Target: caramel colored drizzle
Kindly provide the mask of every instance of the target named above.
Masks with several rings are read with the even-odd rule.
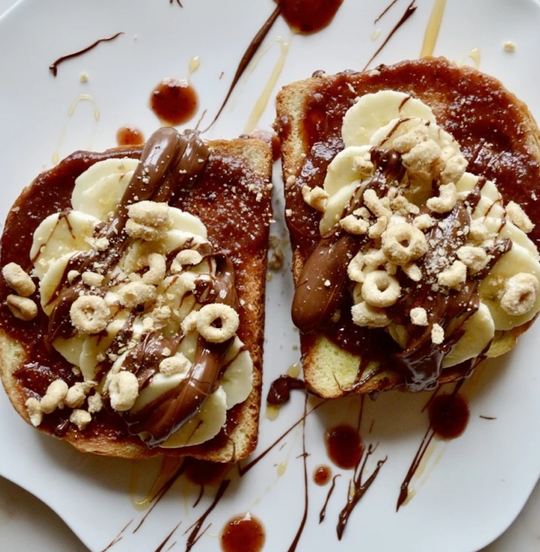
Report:
[[[57,76],[58,66],[65,61],[79,56],[93,49],[102,42],[108,42],[114,40],[125,32],[121,31],[107,38],[103,38],[96,41],[87,47],[67,55],[62,56],[53,62],[49,67],[49,68],[55,78]]]
[[[446,0],[435,0],[430,17],[425,32],[424,39],[420,55],[421,58],[433,55],[434,50],[438,37],[446,5]]]

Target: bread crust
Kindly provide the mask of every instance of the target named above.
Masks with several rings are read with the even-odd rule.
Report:
[[[253,388],[248,398],[228,412],[228,419],[234,418],[226,439],[215,439],[197,446],[174,449],[149,448],[137,437],[116,433],[112,436],[106,433],[80,431],[70,423],[61,437],[80,451],[108,456],[139,459],[160,455],[187,456],[214,462],[233,462],[249,456],[257,445],[262,381],[262,358],[264,338],[264,315],[268,233],[271,210],[271,191],[272,151],[264,141],[252,139],[237,139],[232,141],[218,140],[207,143],[212,156],[218,156],[230,163],[245,166],[247,170],[245,183],[238,183],[243,203],[258,202],[257,208],[268,214],[268,220],[260,225],[258,238],[264,246],[246,253],[239,251],[226,251],[232,256],[236,270],[238,295],[242,304],[251,308],[240,308],[241,323],[238,334],[249,351],[253,361]],[[16,376],[17,370],[33,360],[28,348],[9,327],[13,319],[3,302],[0,317],[0,375],[7,394],[14,407],[21,417],[30,423],[25,401],[31,396],[36,396],[23,386]],[[186,209],[201,218],[209,230],[209,236],[216,249],[220,249],[219,237],[220,231],[211,215],[211,208],[202,204],[203,200],[195,198]],[[22,193],[9,213],[6,222],[6,230],[18,224],[21,216],[27,215],[22,208],[35,195],[37,178]],[[94,162],[111,157],[138,157],[141,149],[125,148],[113,148],[101,154],[92,154]],[[3,241],[0,262],[2,266],[10,261],[10,247]],[[59,165],[85,159],[85,152],[75,152]],[[249,179],[259,193],[258,200],[252,192],[250,197],[247,188]],[[9,292],[3,281],[0,286],[0,294],[3,301]],[[54,177],[55,168],[48,172]],[[51,212],[58,211],[53,204]]]
[[[349,72],[335,75],[321,75],[286,85],[277,96],[277,117],[275,125],[280,139],[286,202],[286,219],[291,230],[291,218],[289,208],[297,208],[299,203],[293,203],[294,181],[302,176],[306,157],[313,148],[321,148],[316,135],[306,136],[306,122],[313,116],[318,117],[327,134],[339,142],[342,117],[358,96],[387,89],[404,92],[419,99],[431,107],[440,125],[455,136],[469,162],[468,171],[497,181],[502,194],[518,202],[533,219],[533,202],[540,183],[540,134],[536,123],[527,106],[496,79],[468,66],[460,67],[444,58],[425,58],[387,66],[382,65],[364,73]],[[322,398],[336,398],[351,393],[360,394],[392,389],[403,384],[402,374],[396,369],[382,371],[350,391],[357,375],[361,360],[360,356],[346,352],[320,332],[300,336],[304,375],[308,389]],[[486,356],[499,356],[513,347],[519,335],[529,327],[529,323],[508,332],[498,332]],[[293,249],[293,277],[297,283],[307,258],[293,232],[290,232]],[[443,371],[438,383],[447,383],[466,377],[470,367],[458,366]],[[301,205],[307,229],[318,235],[318,219],[308,205]],[[540,230],[536,228],[530,236],[538,247],[540,243]]]

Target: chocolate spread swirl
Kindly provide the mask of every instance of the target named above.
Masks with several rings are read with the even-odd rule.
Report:
[[[405,277],[401,275],[401,287],[407,291],[394,306],[388,309],[388,315],[392,321],[405,327],[410,337],[405,350],[374,359],[362,358],[362,365],[372,359],[401,370],[408,391],[419,391],[436,387],[441,374],[444,357],[452,351],[463,334],[462,325],[479,309],[480,301],[477,289],[480,282],[503,254],[510,250],[512,244],[509,239],[497,240],[488,253],[490,260],[485,269],[473,276],[458,290],[438,290],[436,277],[426,277],[420,282],[411,286]],[[367,242],[365,236],[350,235],[338,227],[330,235],[322,236],[307,259],[297,283],[292,309],[293,322],[305,334],[328,328],[334,316],[348,300],[352,288],[347,276],[347,264]],[[482,177],[466,200],[459,200],[451,212],[439,218],[427,237],[429,248],[419,263],[421,269],[430,265],[431,270],[422,273],[437,273],[432,266],[442,262],[445,266],[457,259],[457,250],[466,243],[466,233],[461,230],[471,224],[470,211],[474,210],[480,198],[480,191],[486,180]],[[360,184],[343,216],[348,215],[363,205],[362,197],[365,190],[375,189],[379,197],[385,196],[391,182],[403,179],[404,171],[400,156],[396,151],[372,148],[371,159],[376,169],[372,178],[365,183]],[[424,327],[412,324],[409,317],[410,310],[416,307],[424,307],[429,313],[429,325]],[[443,328],[446,338],[442,344],[432,343],[431,330],[436,323]],[[370,349],[360,352],[362,357],[370,354]],[[367,330],[373,332],[373,339],[377,339],[378,333],[372,330]],[[437,272],[444,270],[442,263]],[[440,256],[441,247],[445,254]]]
[[[93,249],[75,255],[67,265],[61,284],[54,297],[57,301],[49,320],[47,339],[51,343],[58,337],[71,337],[75,333],[69,314],[71,306],[81,293],[90,294],[90,288],[83,283],[80,276],[68,283],[66,274],[73,269],[80,274],[86,271],[108,274],[118,264],[129,242],[129,237],[125,231],[129,206],[140,201],[169,202],[177,193],[187,191],[194,186],[205,167],[209,154],[208,148],[195,132],[190,131],[180,134],[172,128],[162,128],[152,135],[143,149],[140,163],[134,173],[112,217],[97,230],[95,238],[107,238],[109,246],[104,252]],[[199,412],[209,395],[214,392],[224,368],[224,359],[234,339],[218,344],[208,343],[199,336],[193,364],[187,376],[179,385],[160,396],[135,414],[127,412],[123,415],[131,435],[141,434],[148,447],[158,446]],[[159,332],[153,331],[146,333],[126,357],[123,367],[136,375],[141,389],[148,385],[156,372],[165,349],[176,352],[184,336],[181,331],[177,335],[166,337]],[[216,262],[216,272],[209,282],[198,286],[194,294],[199,303],[207,302],[210,287],[219,301],[237,310],[239,306],[235,283],[235,271],[232,262],[226,255],[213,253],[213,248],[209,245],[201,248],[203,256],[213,255]],[[113,352],[132,337],[134,319],[137,313],[133,311],[109,348]],[[98,366],[98,374],[103,376],[112,363],[107,359]],[[91,293],[105,294],[105,287]]]

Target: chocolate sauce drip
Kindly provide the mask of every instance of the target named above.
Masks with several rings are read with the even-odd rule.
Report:
[[[329,457],[335,465],[343,469],[351,469],[356,467],[363,454],[364,449],[357,429],[347,424],[344,424],[328,429],[325,435],[325,441],[328,454]]]
[[[116,135],[116,138],[118,146],[139,146],[144,144],[145,141],[143,132],[137,128],[130,125],[126,125],[119,128]]]
[[[326,514],[326,510],[330,499],[332,495],[335,488],[336,481],[338,477],[341,477],[341,474],[337,474],[333,477],[331,486],[328,492],[324,503],[319,515],[319,524],[320,524],[324,521]]]
[[[186,545],[185,552],[189,552],[200,538],[208,528],[208,527],[200,534],[202,526],[207,518],[218,504],[231,482],[228,478],[221,483],[214,499],[212,503],[200,517],[186,532],[192,530],[190,531]]]
[[[315,483],[320,486],[326,485],[330,480],[332,476],[332,472],[330,467],[325,465],[321,465],[316,468],[313,474],[313,479]]]
[[[180,526],[182,522],[180,521],[167,536],[162,542],[156,549],[154,552],[162,552],[165,546]]]
[[[276,406],[284,404],[290,400],[290,392],[294,389],[301,390],[305,389],[305,381],[286,375],[281,375],[279,378],[273,381],[270,387],[267,398],[268,403]]]
[[[122,540],[123,536],[124,533],[134,520],[132,519],[125,525],[119,533],[101,552],[106,552],[109,550],[121,540]]]
[[[183,8],[183,6],[181,2],[181,0],[169,0],[169,2],[171,5],[175,3],[176,1],[176,3],[179,7]]]
[[[374,25],[375,24],[395,5],[398,0],[392,0],[390,4],[386,7],[374,21]]]
[[[94,43],[87,47],[70,54],[63,56],[59,58],[50,65],[49,68],[55,78],[57,76],[58,66],[65,61],[69,59],[77,57],[91,50],[95,47],[102,42],[108,42],[113,40],[124,33],[123,31],[115,34],[107,38],[103,38],[96,41]]]
[[[454,439],[462,435],[466,428],[470,415],[468,404],[462,396],[458,394],[447,394],[437,396],[432,402],[429,407],[429,416],[431,429],[441,438],[447,440]]]
[[[413,15],[417,8],[418,7],[414,5],[417,0],[413,0],[406,9],[402,17],[392,29],[389,34],[381,45],[372,56],[366,64],[363,69],[364,72],[368,68],[371,63],[385,47],[393,36],[409,18]],[[384,15],[385,11],[381,16]]]
[[[381,468],[387,460],[387,457],[378,461],[375,470],[365,482],[362,481],[364,471],[367,461],[376,449],[370,444],[363,461],[360,459],[355,470],[355,475],[347,492],[348,494],[347,503],[339,515],[339,521],[336,529],[339,541],[342,538],[351,514],[358,503],[368,490],[375,480]]]
[[[260,552],[265,544],[265,531],[262,522],[249,513],[244,515],[238,516],[228,521],[221,533],[220,539],[221,547],[224,552]]]
[[[275,0],[281,6],[283,17],[292,29],[303,34],[312,34],[320,31],[328,26],[332,21],[341,5],[344,0]]]
[[[468,406],[464,398],[458,392],[464,379],[456,385],[452,394],[438,395],[438,388],[434,393],[423,410],[428,409],[430,423],[403,481],[401,485],[396,508],[396,513],[407,499],[409,494],[409,486],[431,442],[436,435],[443,439],[448,440],[454,439],[463,434],[469,421],[470,413]]]
[[[199,104],[198,95],[194,88],[186,79],[166,78],[159,83],[152,91],[149,102],[152,110],[162,123],[173,126],[178,126],[192,119],[197,111]]]
[[[205,130],[205,132],[217,121],[230,98],[232,93],[246,69],[278,17],[282,10],[281,5],[278,5],[273,12],[260,29],[250,43],[241,59],[224,100],[212,122]]]
[[[307,394],[304,403],[304,414],[302,418],[302,443],[303,451],[302,455],[303,469],[304,495],[304,509],[302,518],[298,529],[294,539],[287,552],[295,552],[296,549],[300,541],[307,520],[309,509],[309,491],[308,480],[307,463],[306,436],[306,418],[308,414],[307,409]]]

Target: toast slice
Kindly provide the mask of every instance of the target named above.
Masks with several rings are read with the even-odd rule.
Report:
[[[112,380],[106,380],[114,370],[114,357],[109,356],[112,351],[117,358],[129,353],[117,348],[122,345],[119,331],[111,344],[92,361],[96,366],[96,384],[83,384],[87,378],[82,364],[74,367],[76,360],[58,352],[58,339],[52,341],[51,334],[55,316],[61,320],[55,327],[56,335],[72,337],[74,321],[72,313],[74,302],[70,311],[71,325],[65,311],[63,319],[59,307],[51,314],[51,309],[40,305],[40,291],[45,292],[44,278],[34,293],[22,293],[13,282],[13,277],[6,268],[0,286],[2,308],[0,314],[0,371],[5,389],[15,409],[28,422],[32,421],[40,430],[65,440],[81,451],[110,456],[130,458],[144,458],[163,454],[192,457],[215,462],[234,462],[246,457],[253,451],[257,443],[262,381],[262,359],[268,231],[271,217],[271,186],[272,152],[263,140],[222,140],[210,142],[204,145],[196,135],[185,133],[188,139],[187,150],[179,153],[180,165],[176,165],[182,184],[175,189],[174,169],[161,176],[161,190],[172,182],[173,194],[165,200],[162,191],[155,201],[169,204],[167,213],[172,213],[170,207],[180,207],[186,215],[174,209],[175,217],[187,218],[188,230],[195,232],[206,226],[207,240],[188,233],[172,233],[176,227],[167,234],[172,242],[180,236],[187,241],[174,251],[165,250],[165,275],[176,282],[191,270],[204,273],[203,264],[210,272],[210,277],[203,273],[204,282],[212,281],[223,287],[213,288],[213,284],[206,288],[207,295],[197,295],[199,288],[192,284],[181,298],[177,311],[171,306],[159,324],[155,314],[155,303],[140,300],[140,288],[135,289],[131,297],[132,302],[120,302],[127,312],[129,305],[137,304],[130,312],[136,322],[138,311],[150,312],[154,318],[143,330],[143,335],[157,336],[153,346],[159,345],[160,357],[142,348],[143,354],[134,365],[121,367],[120,372],[132,370],[136,373],[141,393],[146,384],[142,384],[141,369],[148,369],[148,358],[150,358],[151,382],[156,375],[174,377],[180,369],[187,370],[187,381],[194,365],[199,368],[206,361],[208,366],[218,365],[216,380],[208,384],[208,398],[201,404],[197,393],[190,395],[190,386],[185,386],[182,397],[190,400],[190,408],[195,408],[195,412],[183,413],[186,427],[191,423],[192,433],[181,441],[183,446],[173,443],[161,436],[161,440],[148,440],[154,430],[152,424],[160,424],[170,412],[159,407],[159,399],[170,396],[158,390],[158,403],[153,397],[144,402],[139,415],[125,410],[130,404],[121,404],[126,397],[124,384],[116,380],[117,397],[113,400]],[[56,213],[61,213],[60,217],[69,215],[72,204],[72,196],[79,176],[99,163],[108,160],[140,159],[144,150],[140,148],[116,148],[101,153],[75,152],[54,168],[39,175],[34,182],[23,191],[9,213],[2,238],[1,267],[15,262],[35,279],[38,262],[34,253],[34,270],[30,254],[36,229],[45,218]],[[252,362],[252,385],[242,391],[243,399],[232,407],[227,403],[226,414],[220,413],[224,418],[214,437],[195,445],[190,445],[190,439],[206,423],[216,424],[215,420],[193,422],[215,394],[216,387],[223,391],[224,378],[231,372],[227,369],[246,353]],[[229,311],[235,309],[239,316],[235,336],[220,334],[221,342],[210,342],[193,330],[201,316],[194,311],[208,304],[214,308],[219,302],[226,303],[232,296],[233,307],[223,315],[224,305],[218,305],[221,321],[217,321],[217,329],[206,323],[206,330],[224,332]],[[69,392],[78,385],[83,394],[79,407],[76,399],[65,397],[65,384],[58,384],[64,395],[51,413],[38,412],[52,381],[66,382]],[[146,236],[148,227],[132,218],[124,219],[125,227],[132,226],[128,249],[122,250],[133,253],[135,247],[154,247],[151,236]],[[38,306],[37,317],[22,321],[6,303],[6,297],[17,294],[26,296]],[[192,158],[200,167],[193,176],[190,166],[183,172],[183,160],[192,153],[196,142],[207,154],[206,164],[197,150]],[[84,225],[77,225],[77,218],[68,219],[67,226],[73,240],[79,239],[78,232],[84,231]],[[183,314],[178,314],[189,299],[189,313],[196,315],[192,326],[178,325],[187,312],[184,307]],[[64,287],[55,301],[63,300],[64,289],[69,289],[68,274],[73,265],[66,265],[61,281]],[[116,268],[112,263],[104,273],[106,285],[112,285]],[[190,248],[201,253],[195,261],[177,257]],[[69,418],[77,410],[91,411],[91,421],[86,424],[84,418]],[[191,350],[182,348],[187,337],[178,343],[180,334],[188,336],[196,333]],[[158,293],[156,301],[171,299],[173,295],[159,294],[163,282],[156,281]],[[194,376],[189,384],[198,388],[206,384],[203,377]],[[92,252],[107,264],[107,252],[100,258],[96,239],[92,246]],[[156,219],[149,231],[161,233],[160,225],[168,223]],[[93,343],[101,343],[100,339],[107,339],[110,326],[101,332]],[[108,201],[110,185],[106,182],[99,192]],[[176,332],[162,340],[162,334],[171,333],[171,319],[176,319]],[[145,275],[139,271],[132,279],[137,285],[144,281]],[[90,405],[97,402],[103,403],[103,407],[95,413]],[[142,171],[142,191],[147,184],[146,176],[152,174]],[[77,276],[74,271],[70,278],[75,278],[71,285],[89,285],[95,282],[77,284]],[[88,195],[78,200],[87,209],[89,200]],[[172,362],[168,367],[162,364],[162,359],[169,355]],[[242,346],[235,350],[234,358],[230,358],[238,338]],[[99,223],[95,232],[102,232],[107,222]],[[225,290],[219,300],[208,296]],[[149,405],[157,404],[156,411],[148,413]],[[92,194],[94,205],[99,209],[99,201]],[[169,426],[165,435],[176,435]],[[109,247],[115,238],[114,230],[110,236]],[[103,399],[92,399],[100,391]],[[75,345],[70,346],[78,354],[81,350]],[[121,207],[117,207],[112,218],[116,217]],[[195,354],[197,358],[190,361],[189,354]],[[118,308],[118,296],[116,302],[110,309]],[[142,199],[134,195],[132,202]],[[131,327],[123,322],[122,329]],[[124,171],[123,178],[132,175]],[[89,329],[86,338],[93,337]],[[172,128],[165,131],[177,134]],[[153,265],[148,262],[148,273]],[[137,168],[132,179],[137,178]],[[162,344],[172,344],[169,349]],[[172,268],[175,261],[181,263]],[[125,355],[124,364],[130,357]],[[49,316],[43,311],[49,309]],[[90,354],[97,352],[90,348]],[[243,372],[241,366],[236,371]],[[166,290],[173,289],[172,284]],[[23,311],[28,307],[23,304]]]
[[[411,390],[425,389],[466,377],[477,363],[485,357],[503,354],[515,345],[517,337],[530,326],[535,316],[532,310],[527,320],[520,319],[508,329],[496,330],[482,351],[455,366],[430,369],[431,377],[415,382],[409,366],[402,366],[411,334],[399,335],[403,328],[413,331],[424,346],[444,357],[451,352],[462,332],[438,345],[429,340],[433,321],[422,331],[403,316],[403,295],[398,301],[400,324],[396,324],[395,307],[383,309],[369,305],[369,314],[382,313],[393,321],[383,329],[353,324],[351,310],[354,293],[361,294],[356,284],[366,276],[361,274],[354,282],[347,278],[347,266],[351,258],[368,243],[378,248],[382,242],[360,235],[377,220],[371,210],[351,212],[351,204],[366,207],[358,187],[348,203],[341,203],[340,216],[350,215],[352,237],[332,241],[331,234],[346,235],[342,223],[326,226],[328,244],[319,248],[320,261],[313,261],[312,255],[324,240],[321,231],[332,197],[327,188],[329,179],[336,190],[335,175],[338,154],[345,157],[345,146],[366,144],[373,133],[360,139],[378,119],[369,109],[367,99],[363,104],[365,120],[360,126],[346,128],[346,114],[362,97],[382,91],[402,92],[403,104],[395,107],[399,124],[418,115],[401,113],[404,104],[412,105],[417,99],[430,108],[436,124],[456,140],[467,163],[466,172],[496,184],[502,198],[494,203],[505,205],[513,199],[534,222],[540,214],[537,196],[540,180],[540,135],[536,124],[526,105],[494,78],[470,67],[459,67],[443,58],[425,58],[377,68],[363,73],[347,72],[335,75],[320,74],[284,87],[277,97],[277,116],[275,126],[281,141],[286,203],[286,218],[293,246],[293,273],[296,289],[293,317],[301,331],[301,349],[305,381],[310,391],[323,398],[334,398],[353,393],[369,393],[391,389],[405,384]],[[361,177],[362,166],[375,163],[375,171],[384,172],[365,148],[361,163],[344,169],[345,184]],[[529,255],[537,264],[540,227],[527,223]],[[481,190],[478,183],[469,197],[463,179],[457,187],[458,197],[468,205]],[[410,224],[418,213],[433,214],[425,205],[425,198],[401,219]],[[399,266],[391,281],[406,287],[411,284]],[[430,173],[431,195],[440,183]],[[435,222],[444,224],[446,214],[435,214]],[[457,293],[447,287],[441,300]],[[385,136],[402,132],[398,127],[388,130]],[[396,271],[391,262],[382,270]],[[507,220],[511,218],[505,209],[500,216]],[[424,368],[421,361],[415,370],[421,373]],[[397,172],[404,170],[401,156]],[[342,256],[341,264],[334,262],[337,254]],[[412,304],[409,296],[409,306],[424,307],[421,303]],[[474,276],[474,286],[480,285],[479,277]],[[379,147],[387,149],[382,136]],[[422,273],[420,284],[428,278]],[[495,232],[491,238],[502,240]],[[311,258],[311,269],[305,269]],[[309,306],[309,317],[303,311]],[[426,262],[419,260],[422,270]],[[386,155],[384,163],[392,162]]]

